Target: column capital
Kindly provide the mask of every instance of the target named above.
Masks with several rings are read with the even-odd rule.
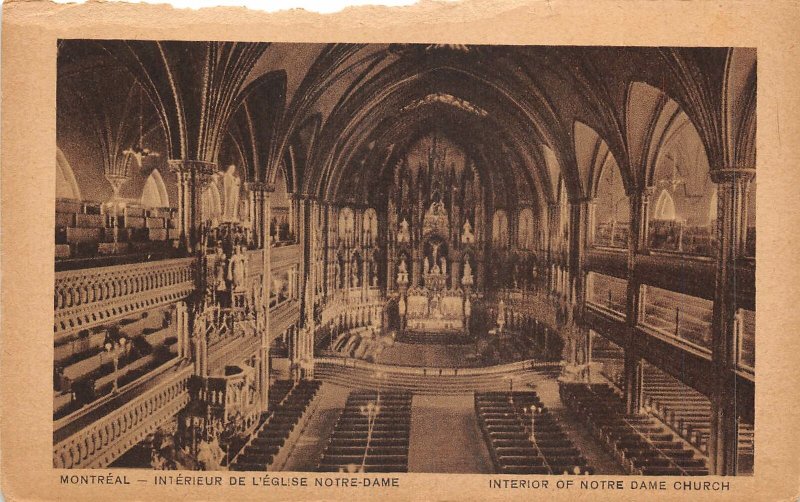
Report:
[[[710,176],[712,181],[718,184],[726,182],[749,181],[755,177],[756,171],[754,168],[748,168],[733,167],[729,168],[710,169]]]
[[[587,204],[591,202],[592,202],[592,198],[588,197],[580,197],[576,198],[572,198],[568,199],[569,204],[574,206],[578,206],[583,204]]]
[[[193,173],[210,176],[219,172],[217,163],[198,160],[168,159],[168,167],[171,172],[180,173]]]
[[[267,182],[261,181],[250,181],[245,183],[246,188],[252,192],[271,193],[275,191],[275,185]]]

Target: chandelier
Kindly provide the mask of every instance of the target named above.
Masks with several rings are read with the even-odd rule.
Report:
[[[127,169],[127,159],[131,157],[135,158],[138,166],[140,169],[142,166],[142,159],[149,157],[158,157],[159,153],[151,150],[143,146],[143,121],[142,98],[142,91],[140,86],[139,88],[139,111],[138,115],[139,121],[139,136],[138,143],[123,151],[126,156],[125,165]]]

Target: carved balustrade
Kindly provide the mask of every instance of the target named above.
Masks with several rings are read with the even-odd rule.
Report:
[[[272,247],[270,257],[272,271],[299,264],[302,257],[302,251],[301,246],[297,244],[292,244],[294,245]]]
[[[192,371],[191,366],[187,366],[161,380],[154,382],[151,388],[100,419],[81,429],[53,447],[53,464],[55,468],[99,468],[106,467],[128,450],[173,417],[189,403],[188,383]]]
[[[184,298],[193,290],[193,258],[169,260],[58,272],[55,276],[54,305],[55,309],[54,330],[56,336],[91,327],[145,310],[175,302]]]

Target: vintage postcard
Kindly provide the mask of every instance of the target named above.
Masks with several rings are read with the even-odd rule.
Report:
[[[204,500],[374,500],[640,499],[789,500],[800,496],[798,424],[797,259],[798,34],[800,11],[796,3],[602,2],[472,2],[347,10],[330,16],[299,12],[268,14],[240,9],[185,10],[126,4],[51,5],[44,2],[6,2],[3,23],[2,292],[2,491],[7,500],[155,500],[171,497]]]

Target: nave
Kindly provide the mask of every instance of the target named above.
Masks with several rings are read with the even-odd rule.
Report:
[[[474,45],[145,41],[60,40],[58,60],[53,347],[53,466],[68,469],[119,467],[254,471],[496,472],[542,474],[752,475],[755,462],[756,298],[756,51],[748,48],[483,46]]]

